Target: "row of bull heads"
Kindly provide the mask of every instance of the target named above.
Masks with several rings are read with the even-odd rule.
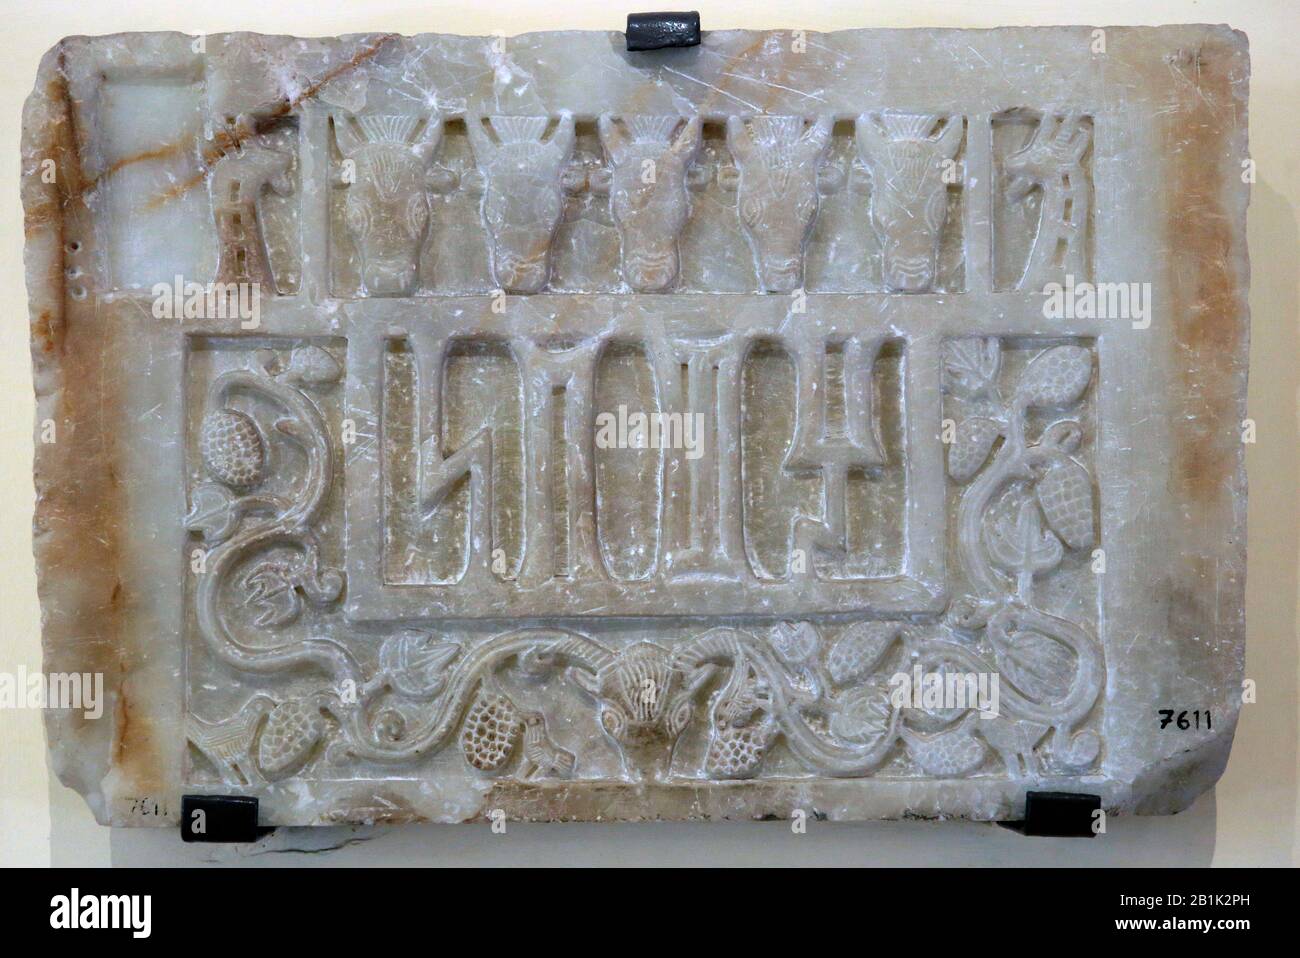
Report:
[[[467,117],[466,127],[477,170],[460,178],[435,162],[445,131],[441,118],[372,115],[334,118],[335,141],[351,172],[339,181],[347,188],[343,219],[360,258],[363,291],[370,295],[406,295],[416,287],[419,254],[431,219],[429,194],[462,188],[479,191],[494,283],[510,293],[535,293],[546,287],[550,273],[550,247],[564,210],[565,195],[586,189],[608,196],[608,214],[620,234],[624,282],[636,293],[672,290],[680,272],[679,238],[691,214],[691,190],[707,173],[697,163],[702,141],[701,119],[676,116],[600,116],[597,127],[607,164],[592,174],[574,162],[575,122],[567,111],[557,118],[525,116]],[[773,292],[792,291],[802,286],[804,253],[821,199],[839,172],[829,161],[833,117],[732,116],[726,122],[726,140],[737,174],[726,185],[734,188],[740,222],[752,250],[761,288]],[[964,133],[961,117],[887,112],[858,116],[854,130],[857,155],[872,177],[870,218],[881,243],[884,286],[894,292],[922,292],[933,288],[940,240],[947,214],[947,188]]]

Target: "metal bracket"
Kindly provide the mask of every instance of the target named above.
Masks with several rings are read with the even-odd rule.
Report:
[[[183,842],[218,843],[243,843],[252,842],[273,831],[274,827],[258,826],[259,798],[247,796],[212,795],[191,795],[182,795],[181,806],[181,837]]]
[[[700,17],[697,11],[684,12],[661,12],[629,14],[627,18],[626,35],[626,49],[633,52],[700,45],[701,40]]]
[[[1101,809],[1101,796],[1092,794],[1044,791],[1027,791],[1026,796],[1025,819],[1018,822],[1000,822],[1002,826],[1032,837],[1094,837],[1095,812]]]

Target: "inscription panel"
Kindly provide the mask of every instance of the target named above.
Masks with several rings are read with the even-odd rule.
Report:
[[[931,611],[944,601],[943,556],[917,545],[938,536],[942,521],[941,449],[936,431],[939,363],[932,338],[910,340],[863,301],[819,300],[793,324],[783,302],[751,298],[704,304],[697,299],[567,298],[511,305],[498,317],[484,300],[441,301],[433,310],[403,307],[404,323],[361,306],[348,307],[354,324],[369,331],[351,342],[355,378],[349,405],[379,439],[347,459],[352,475],[383,475],[383,484],[358,482],[348,504],[353,616],[449,616],[681,614],[677,603],[705,600],[715,613],[875,610],[897,612]],[[636,539],[616,532],[629,509],[643,507]],[[628,552],[642,556],[631,575],[619,568]],[[609,487],[616,468],[625,476],[616,494]],[[626,366],[621,392],[611,384]]]

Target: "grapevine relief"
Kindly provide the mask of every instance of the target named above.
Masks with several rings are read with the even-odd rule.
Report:
[[[1001,341],[990,337],[949,341],[945,357],[945,388],[983,411],[958,423],[947,461],[951,478],[966,486],[958,505],[957,547],[961,565],[974,592],[949,612],[959,634],[980,635],[992,654],[978,653],[960,643],[947,640],[928,644],[921,654],[966,671],[999,673],[1003,686],[1003,714],[980,730],[1013,773],[1037,771],[1036,745],[1050,732],[1050,755],[1061,769],[1087,768],[1098,756],[1101,742],[1095,731],[1079,729],[1101,692],[1104,671],[1100,645],[1086,629],[1038,606],[1034,582],[1059,567],[1067,550],[1084,552],[1093,546],[1095,521],[1093,480],[1086,467],[1073,456],[1083,440],[1081,423],[1065,417],[1050,424],[1031,442],[1027,420],[1029,411],[1066,411],[1078,404],[1094,376],[1091,350],[1079,345],[1058,345],[1039,352],[1027,365],[1007,398],[999,386],[1002,357]]]
[[[618,649],[568,629],[520,628],[471,645],[408,629],[383,640],[376,666],[366,668],[340,641],[318,637],[275,643],[241,637],[228,621],[221,597],[233,581],[262,632],[281,632],[309,609],[327,610],[342,598],[342,575],[322,567],[313,524],[334,479],[333,443],[311,392],[334,388],[341,371],[331,353],[315,345],[296,349],[284,369],[234,370],[212,381],[198,445],[209,480],[196,487],[187,526],[201,535],[210,559],[197,593],[198,628],[211,651],[226,664],[253,674],[315,668],[329,679],[313,692],[279,701],[259,693],[223,723],[191,718],[188,737],[230,783],[273,780],[297,773],[319,753],[335,764],[357,761],[410,763],[458,741],[467,765],[483,774],[556,779],[582,774],[581,758],[554,743],[544,713],[513,700],[507,678],[558,678],[587,693],[604,732],[624,757],[625,779],[668,780],[681,734],[696,720],[707,722],[707,748],[696,775],[720,780],[754,777],[779,741],[807,771],[833,776],[870,775],[900,751],[913,766],[932,776],[962,776],[984,769],[992,749],[1013,777],[1085,768],[1096,759],[1101,744],[1095,732],[1080,728],[1098,697],[1103,676],[1100,648],[1089,631],[1036,605],[1034,582],[1058,566],[1065,551],[1091,547],[1094,525],[1091,477],[1075,457],[1083,431],[1073,419],[1058,420],[1029,442],[1025,415],[1031,408],[1067,409],[1078,402],[1092,378],[1091,352],[1079,345],[1052,346],[1031,360],[1009,398],[998,391],[1001,348],[996,338],[950,342],[945,363],[947,388],[988,412],[962,421],[948,458],[951,477],[965,486],[958,509],[958,551],[973,590],[933,626],[879,620],[850,624],[829,645],[812,622],[782,622],[766,629],[714,628],[669,646],[644,641]],[[932,672],[999,673],[1004,683],[1001,712],[990,720],[971,708],[923,708],[895,702],[887,677],[915,665]],[[264,492],[271,442],[292,442],[308,460],[301,487],[288,499]],[[235,393],[249,394],[276,415],[269,423],[228,404]],[[1046,754],[1037,746],[1051,732]]]

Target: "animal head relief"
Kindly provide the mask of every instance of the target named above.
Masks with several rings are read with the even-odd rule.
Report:
[[[1084,275],[1087,268],[1086,234],[1090,203],[1090,187],[1082,165],[1092,141],[1092,128],[1088,119],[1077,114],[1061,116],[1043,113],[1024,145],[1007,157],[1003,170],[1005,196],[1011,204],[1024,203],[1036,195],[1038,204],[1038,227],[1018,287],[1024,289],[1036,289],[1070,275]]]
[[[870,217],[882,246],[882,269],[884,286],[891,292],[924,292],[934,288],[940,240],[947,217],[949,176],[944,172],[951,169],[963,138],[962,118],[890,112],[862,115],[856,119],[855,134],[858,156],[871,173]]]
[[[446,171],[433,169],[432,162],[442,141],[443,123],[436,115],[425,120],[413,115],[367,115],[355,117],[335,116],[334,128],[336,143],[348,167],[340,180],[347,193],[344,203],[344,221],[360,260],[363,293],[371,295],[410,295],[417,283],[419,257],[430,219],[429,189],[443,187]]]
[[[699,118],[634,116],[623,119],[604,114],[599,121],[599,135],[611,165],[609,196],[610,213],[621,234],[624,281],[637,293],[668,289],[676,280],[679,272],[678,236],[686,224],[691,209],[686,177],[700,146],[702,125]]]
[[[550,273],[550,246],[563,211],[561,175],[572,154],[575,138],[573,117],[565,112],[548,135],[549,117],[469,117],[466,125],[475,160],[484,179],[482,218],[489,236],[492,275],[498,286],[509,292],[536,293],[546,286]]]
[[[740,171],[737,187],[737,206],[741,222],[755,256],[761,288],[766,291],[792,291],[803,282],[804,250],[818,211],[818,175],[830,143],[833,121],[827,115],[810,122],[799,116],[757,116],[745,119],[733,115],[727,122],[727,143]]]

